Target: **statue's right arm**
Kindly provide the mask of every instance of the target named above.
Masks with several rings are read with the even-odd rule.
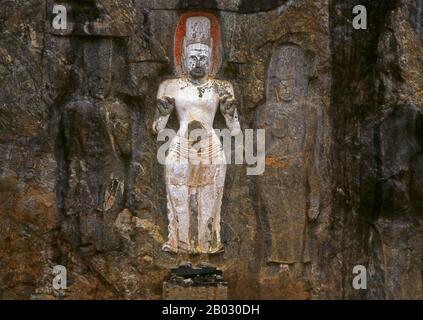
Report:
[[[159,116],[153,123],[153,125],[152,129],[154,134],[157,134],[165,128],[169,118],[169,115],[164,117],[163,116]]]
[[[170,83],[169,81],[165,81],[160,84],[159,89],[157,95],[157,100],[155,119],[153,123],[152,129],[154,134],[158,134],[162,130],[165,128],[175,104],[174,98],[167,95],[168,87]]]

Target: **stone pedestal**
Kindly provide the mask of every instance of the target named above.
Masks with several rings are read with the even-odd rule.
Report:
[[[206,266],[194,267],[187,265],[172,269],[171,270],[171,275],[169,280],[163,283],[163,300],[227,300],[227,284],[223,279],[221,271],[215,268]]]

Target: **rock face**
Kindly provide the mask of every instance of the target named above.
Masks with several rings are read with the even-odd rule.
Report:
[[[223,271],[229,299],[378,299],[423,298],[423,63],[422,0],[330,0],[212,1],[181,0],[163,1],[60,1],[46,0],[12,1],[3,0],[0,15],[0,255],[0,299],[161,299],[163,284],[169,277],[169,270],[188,258],[194,265],[205,261]],[[160,83],[173,76],[173,41],[175,28],[182,13],[196,10],[212,12],[219,20],[222,36],[222,66],[217,77],[233,83],[242,128],[266,128],[266,170],[262,176],[247,176],[245,165],[228,165],[222,207],[221,233],[226,252],[217,255],[177,256],[160,251],[167,234],[166,195],[162,166],[156,159],[157,143],[150,129],[154,119],[156,93]],[[354,30],[352,8],[359,4],[367,6],[368,30]],[[53,290],[53,268],[57,264],[67,267],[68,286],[67,290]],[[56,30],[52,27],[53,7],[58,4],[67,7],[67,30]],[[356,264],[367,267],[367,290],[355,290],[352,285]],[[224,118],[215,117],[216,128],[224,128]],[[177,120],[171,118],[170,127],[176,128]]]

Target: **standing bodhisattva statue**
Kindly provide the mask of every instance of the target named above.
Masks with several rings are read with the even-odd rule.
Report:
[[[153,125],[153,130],[156,134],[165,128],[171,112],[176,109],[180,127],[170,144],[169,150],[165,162],[165,174],[167,193],[167,205],[169,224],[168,240],[161,249],[169,252],[208,253],[215,253],[223,251],[220,235],[220,222],[221,206],[226,170],[225,154],[219,138],[213,128],[213,121],[218,108],[224,117],[231,135],[238,135],[240,129],[232,85],[227,81],[215,79],[211,73],[213,60],[214,48],[213,44],[217,39],[213,39],[210,16],[191,16],[185,19],[185,33],[181,47],[181,56],[182,72],[179,78],[168,80],[160,84],[157,96],[158,115]]]

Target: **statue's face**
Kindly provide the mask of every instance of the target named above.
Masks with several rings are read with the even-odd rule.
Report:
[[[209,46],[202,44],[193,44],[186,47],[185,66],[188,73],[192,78],[197,79],[203,78],[209,75],[210,65],[210,54],[211,49]]]
[[[295,79],[282,79],[284,80],[279,80],[275,86],[275,91],[277,102],[284,101],[288,102],[293,100],[295,96],[296,92],[295,87]]]

